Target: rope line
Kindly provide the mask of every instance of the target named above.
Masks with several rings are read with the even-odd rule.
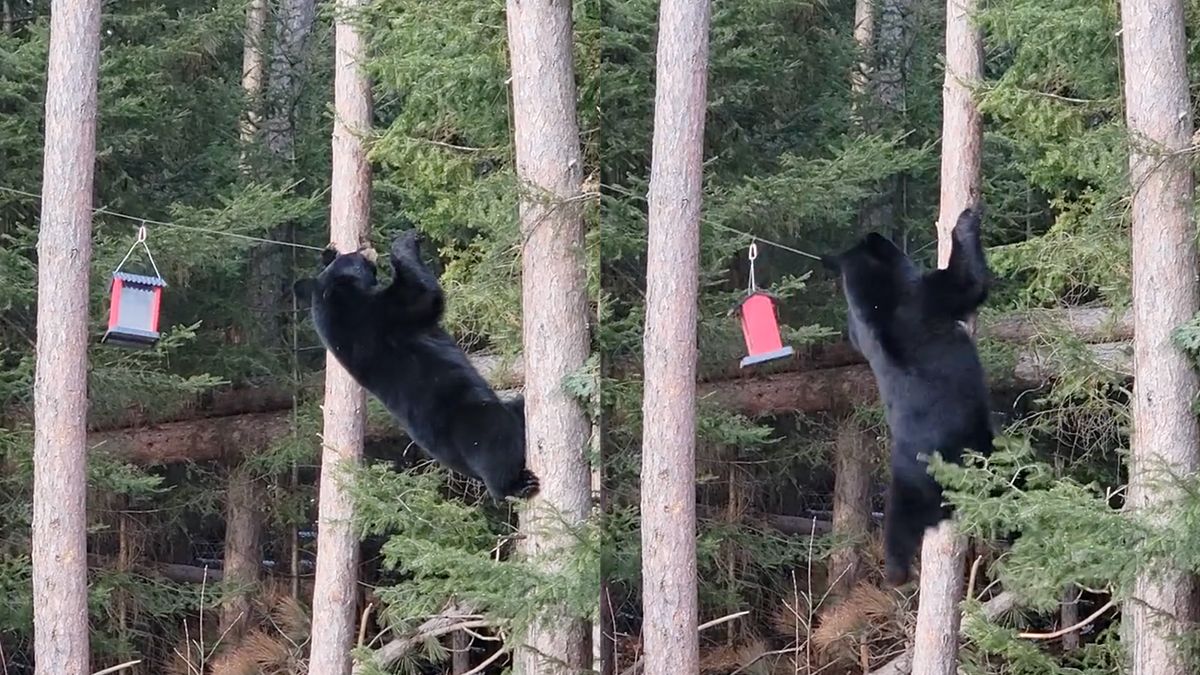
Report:
[[[276,240],[237,233],[190,226],[140,217],[113,211],[104,207],[92,208],[93,213],[106,215],[144,224],[150,224],[200,233],[227,236],[255,242],[316,251],[322,251],[322,248],[298,243]],[[0,185],[0,191],[35,199],[40,199],[41,195]]]

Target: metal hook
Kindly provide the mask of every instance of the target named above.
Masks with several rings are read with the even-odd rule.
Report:
[[[137,238],[135,243],[140,243],[144,244],[147,238],[147,227],[145,221],[143,220],[137,231]]]

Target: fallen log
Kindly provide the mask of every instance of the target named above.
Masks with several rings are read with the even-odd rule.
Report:
[[[232,460],[263,448],[291,433],[290,399],[286,409],[170,422],[145,427],[89,433],[89,448],[102,449],[136,463],[161,464],[188,461]],[[878,398],[874,377],[864,363],[804,371],[787,371],[701,383],[698,390],[699,400],[754,417],[794,412],[814,413],[873,403]],[[1016,353],[1011,372],[1002,374],[992,383],[994,389],[1039,388],[1061,372],[1067,357],[1050,346],[1030,344],[1042,330],[1034,327],[1055,320],[1062,326],[1079,326],[1082,340],[1124,335],[1123,319],[1114,322],[1108,310],[1072,310],[1060,314],[1042,313],[1035,319],[1018,320],[1007,318],[992,324],[997,334],[1022,346]],[[1096,363],[1128,377],[1131,361],[1127,342],[1106,342],[1087,346]],[[480,370],[497,383],[511,382],[523,373],[518,365],[509,365],[494,356],[479,360]],[[389,419],[368,426],[368,440],[402,439],[404,433]],[[1074,324],[1063,324],[1063,317]]]

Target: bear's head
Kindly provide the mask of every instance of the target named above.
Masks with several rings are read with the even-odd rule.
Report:
[[[871,287],[881,284],[905,284],[919,278],[919,272],[909,257],[888,238],[875,232],[871,232],[851,248],[840,254],[821,256],[821,261],[825,268],[841,277],[842,282],[849,288]]]
[[[296,281],[293,288],[295,294],[301,300],[312,302],[320,298],[327,298],[340,291],[356,291],[365,294],[377,285],[376,255],[373,249],[365,248],[351,253],[341,254],[331,245],[322,251],[321,260],[322,269],[316,278],[307,278]]]

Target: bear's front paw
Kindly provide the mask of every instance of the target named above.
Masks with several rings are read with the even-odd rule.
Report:
[[[393,257],[403,259],[418,259],[421,244],[424,238],[421,232],[414,229],[410,229],[399,234],[394,240],[392,244],[391,253]]]
[[[326,267],[330,264],[340,255],[334,244],[330,243],[326,248],[322,250],[320,258],[321,268]]]
[[[540,482],[536,475],[527,469],[523,469],[519,475],[512,491],[511,496],[517,499],[524,500],[530,499],[538,494],[540,490]]]

